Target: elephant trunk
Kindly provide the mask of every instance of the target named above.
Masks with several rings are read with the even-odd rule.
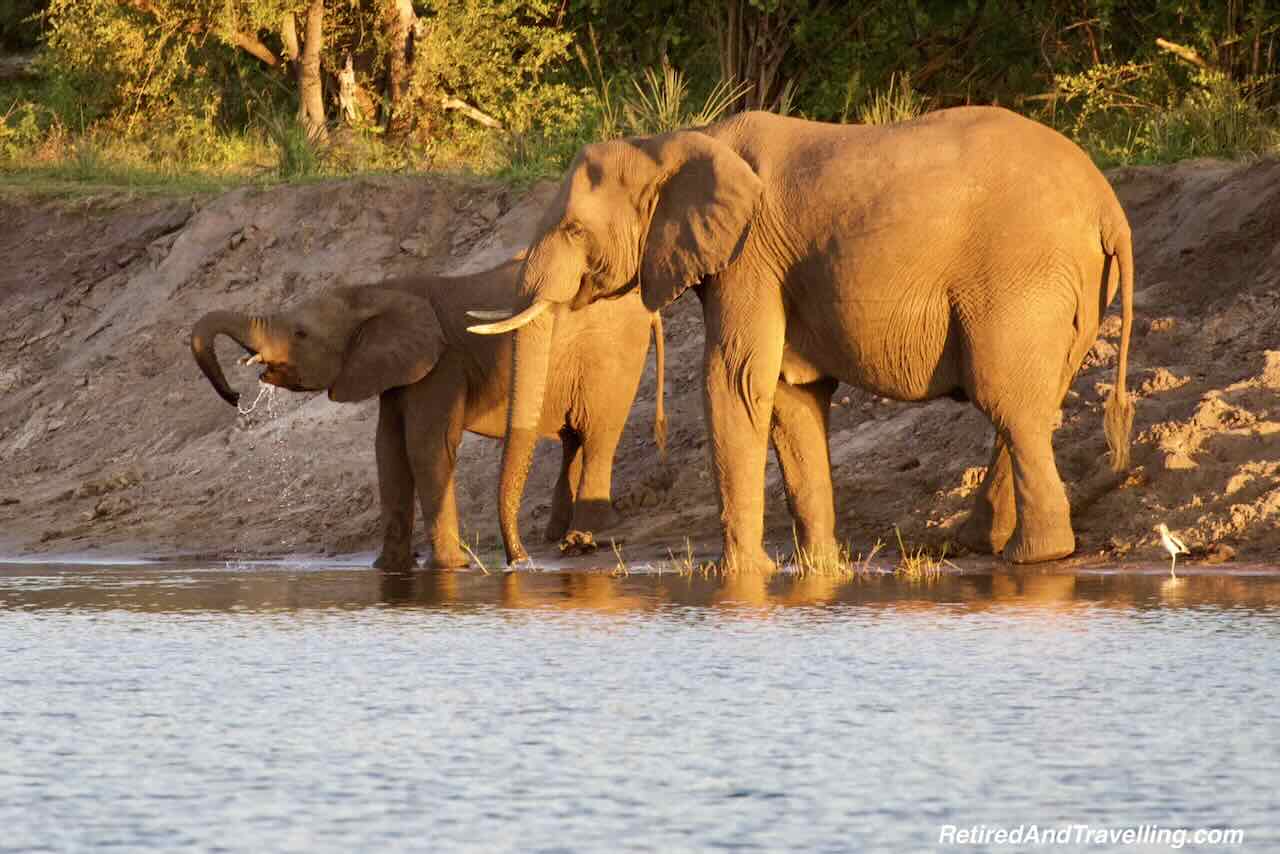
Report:
[[[221,397],[233,406],[238,404],[239,394],[229,386],[217,357],[214,343],[217,335],[225,334],[252,352],[259,352],[263,345],[265,322],[262,318],[249,316],[239,312],[213,311],[200,318],[193,328],[190,342],[193,355],[199,367]]]
[[[518,518],[520,505],[534,449],[538,440],[555,323],[559,310],[543,313],[516,332],[513,350],[512,386],[506,436],[502,459],[499,489],[500,527],[509,564],[529,559],[519,537]]]

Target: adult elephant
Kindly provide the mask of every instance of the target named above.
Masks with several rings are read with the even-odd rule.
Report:
[[[580,152],[543,218],[519,278],[526,309],[504,323],[473,327],[478,333],[518,329],[510,421],[513,435],[533,429],[548,361],[538,324],[572,317],[571,310],[639,288],[648,309],[658,311],[691,287],[701,296],[706,331],[705,398],[723,525],[725,563],[771,566],[762,545],[764,459],[772,435],[802,549],[819,555],[835,548],[834,515],[827,443],[828,405],[838,379],[904,402],[947,396],[971,400],[997,428],[990,467],[961,535],[968,544],[1020,563],[1060,558],[1075,549],[1067,500],[1050,444],[1057,410],[1117,289],[1122,297],[1122,332],[1116,385],[1106,405],[1105,429],[1114,468],[1126,467],[1133,410],[1125,389],[1133,283],[1131,231],[1111,187],[1083,151],[1058,133],[1000,108],[959,108],[895,126],[842,126],[752,112],[697,130],[589,145]]]
[[[193,329],[190,348],[200,368],[222,398],[235,405],[240,395],[229,387],[212,345],[219,333],[230,336],[265,367],[260,380],[294,391],[326,390],[334,402],[353,402],[379,396],[376,450],[383,535],[377,566],[393,569],[411,568],[415,490],[433,545],[432,565],[439,568],[467,566],[468,558],[461,546],[454,490],[456,454],[463,430],[490,437],[505,436],[512,358],[510,339],[485,339],[466,333],[465,308],[480,305],[510,307],[515,297],[519,261],[513,261],[470,277],[412,277],[368,286],[335,288],[292,309],[261,317],[219,310],[202,316]],[[539,437],[560,438],[564,449],[546,534],[549,540],[586,541],[585,533],[612,525],[614,514],[610,499],[613,457],[643,371],[651,326],[656,339],[657,403],[655,430],[660,446],[665,432],[662,397],[663,337],[660,316],[645,309],[638,294],[576,314],[537,345],[551,355],[558,369],[550,379],[525,454]],[[516,523],[520,495],[499,519],[509,560],[526,556]]]

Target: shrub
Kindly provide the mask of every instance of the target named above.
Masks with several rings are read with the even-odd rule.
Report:
[[[643,83],[638,80],[632,81],[634,93],[623,100],[622,112],[627,129],[636,136],[665,133],[682,128],[703,126],[718,121],[747,88],[722,79],[711,88],[698,109],[694,110],[687,103],[688,85],[682,72],[664,64],[661,74],[649,67],[643,70]]]
[[[273,115],[267,115],[260,120],[267,137],[275,147],[277,157],[276,172],[281,179],[290,180],[309,177],[318,173],[320,169],[320,154],[319,143],[294,113],[279,112]]]
[[[1253,91],[1266,81],[1240,84],[1215,71],[1201,70],[1184,85],[1166,63],[1144,64],[1101,64],[1080,74],[1057,77],[1056,91],[1065,108],[1057,115],[1049,117],[1104,165],[1136,163],[1167,163],[1191,157],[1210,156],[1234,158],[1262,153],[1277,146],[1276,115],[1261,106]]]
[[[1245,86],[1237,84],[1220,73],[1205,72],[1198,76],[1195,88],[1184,96],[1181,102],[1171,109],[1157,113],[1147,119],[1141,140],[1144,144],[1141,154],[1151,161],[1168,162],[1185,158],[1207,156],[1234,158],[1257,155],[1275,147],[1277,143],[1274,108],[1271,115],[1260,107]]]

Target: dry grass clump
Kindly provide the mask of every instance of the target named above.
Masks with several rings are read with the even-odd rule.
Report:
[[[939,555],[935,558],[925,546],[910,547],[905,544],[900,530],[895,525],[895,535],[898,543],[900,557],[894,573],[911,581],[935,581],[942,573],[944,565],[956,569],[960,568],[946,558],[947,548],[944,544]]]
[[[934,581],[943,574],[945,568],[960,570],[948,557],[945,543],[936,555],[926,546],[909,546],[895,525],[899,556],[897,564],[878,567],[875,560],[884,554],[885,543],[878,539],[868,552],[854,552],[847,542],[839,544],[834,551],[818,553],[808,551],[800,546],[793,530],[794,553],[788,559],[776,554],[775,561],[779,570],[799,578],[820,578],[851,579],[875,575],[895,575],[910,581]],[[702,560],[695,555],[691,540],[686,537],[683,552],[677,553],[668,549],[667,559],[655,562],[648,567],[660,575],[670,573],[683,577],[717,578],[750,570],[726,568],[716,561]],[[615,577],[629,575],[631,571],[618,544],[613,542],[613,550],[616,562],[610,573]]]
[[[874,570],[872,562],[884,546],[879,539],[865,556],[860,552],[855,554],[847,543],[839,543],[834,551],[818,553],[807,550],[800,546],[793,527],[794,553],[789,565],[798,577],[825,577],[846,578],[868,574]]]
[[[668,549],[668,560],[657,562],[656,567],[659,573],[672,572],[682,577],[690,577],[696,575],[706,577],[720,571],[715,562],[705,561],[699,561],[694,555],[690,538],[685,538],[685,551],[679,555]]]
[[[611,577],[625,577],[630,575],[630,569],[624,560],[620,544],[615,540],[611,538],[610,543],[616,562],[615,566],[610,572]]]
[[[799,578],[816,577],[851,579],[876,574],[891,574],[913,581],[933,581],[942,575],[946,567],[958,571],[958,566],[948,559],[946,544],[936,555],[924,546],[909,546],[895,526],[895,537],[898,543],[899,557],[897,564],[886,569],[878,568],[875,562],[883,553],[886,544],[878,539],[868,552],[854,552],[847,542],[839,544],[835,550],[822,553],[809,552],[800,546],[793,531],[794,551],[790,559],[775,556],[776,565],[782,570]],[[718,577],[735,573],[742,570],[726,569],[717,562],[700,560],[695,556],[691,541],[686,538],[684,551],[678,554],[669,550],[667,560],[658,562],[653,566],[659,574],[670,572],[682,576]],[[620,570],[615,569],[615,573],[628,573],[619,551],[615,548]]]
[[[887,88],[873,94],[869,100],[858,111],[859,123],[871,125],[887,125],[910,121],[922,115],[927,109],[927,100],[912,88],[909,74],[899,75],[891,75]]]

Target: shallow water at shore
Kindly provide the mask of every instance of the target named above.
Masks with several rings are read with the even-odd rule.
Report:
[[[0,564],[0,850],[66,850],[110,844],[132,849],[319,850],[701,850],[715,846],[767,850],[919,850],[935,847],[942,824],[1236,827],[1245,830],[1245,851],[1280,846],[1275,793],[1280,777],[1279,574],[1111,574],[971,573],[915,582],[881,574],[848,579],[585,572],[387,574],[351,567],[170,564],[124,566]]]

